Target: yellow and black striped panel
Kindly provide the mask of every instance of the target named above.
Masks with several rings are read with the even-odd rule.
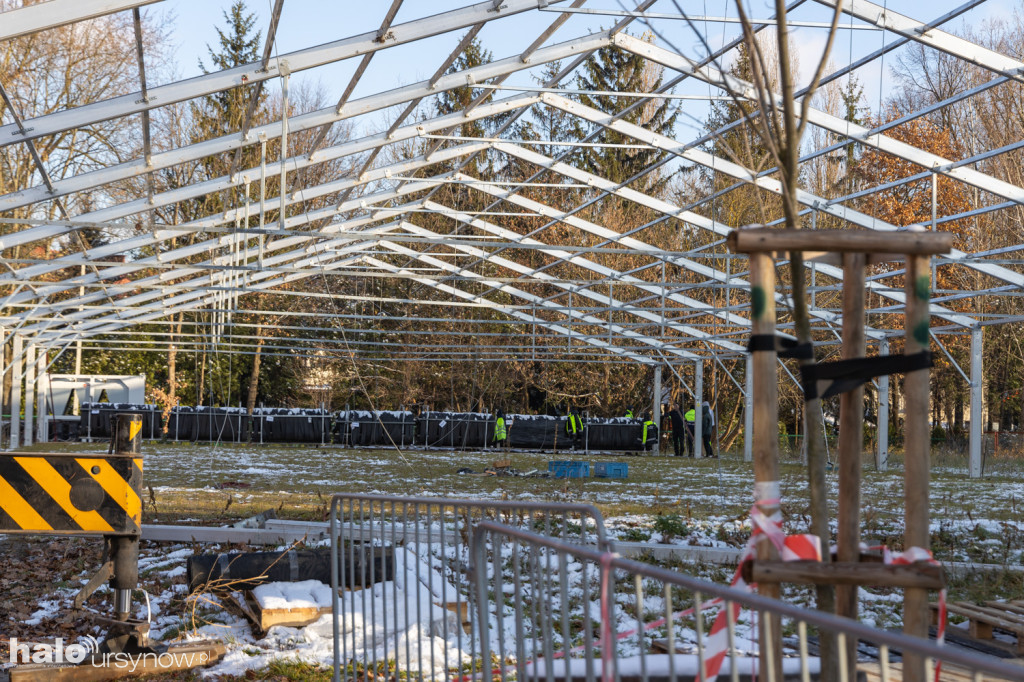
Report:
[[[26,453],[22,454],[0,454],[0,533],[25,532],[55,534],[139,534],[141,525],[142,458],[129,456]]]

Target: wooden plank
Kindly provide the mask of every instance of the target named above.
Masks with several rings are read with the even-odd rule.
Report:
[[[953,234],[946,232],[919,232],[915,231],[887,232],[868,230],[842,229],[830,230],[782,229],[762,228],[735,229],[726,238],[731,251],[745,253],[760,253],[798,251],[843,253],[884,253],[914,255],[932,255],[949,253],[953,245]]]
[[[128,658],[111,658],[108,665],[101,665],[100,659],[75,666],[56,668],[46,665],[20,665],[10,669],[10,682],[91,682],[185,670],[212,664],[224,656],[227,650],[225,644],[210,642],[170,645],[159,659],[156,654],[133,655],[130,664],[124,665]],[[125,666],[119,668],[118,661]]]
[[[321,616],[332,612],[331,607],[301,607],[279,608],[265,608],[260,605],[258,600],[250,591],[246,591],[246,599],[257,620],[257,623],[263,632],[276,625],[295,627],[302,627],[318,621]]]
[[[744,579],[758,583],[832,584],[853,586],[910,587],[933,590],[941,590],[945,583],[942,567],[923,563],[907,565],[894,565],[854,562],[837,562],[826,564],[814,561],[768,562],[757,560],[744,565]]]
[[[1016,616],[1024,616],[1024,605],[1019,605],[1012,603],[997,601],[986,601],[984,604],[985,606],[1007,612],[1007,614],[1012,614]],[[1022,620],[1022,624],[1024,624],[1024,620]]]
[[[858,569],[857,563],[860,553],[860,538],[861,478],[863,447],[864,386],[840,394],[840,425],[838,449],[838,464],[837,563],[831,566],[845,565],[855,570],[854,574],[847,574],[848,578],[855,576]],[[864,357],[866,350],[864,325],[865,295],[865,253],[843,253],[842,339],[841,358],[846,360]],[[836,582],[835,614],[856,620],[858,611],[858,583]],[[849,676],[854,678],[857,656],[857,639],[846,638],[846,658]],[[882,572],[876,575],[894,577],[901,575]]]
[[[941,682],[974,682],[973,671],[966,668],[947,663],[943,663],[941,671]],[[863,662],[858,664],[857,668],[863,675],[864,682],[879,682],[883,680],[881,662]],[[903,672],[903,664],[899,662],[889,662],[887,679],[891,682],[902,682],[905,678]],[[982,678],[987,681],[994,680],[1010,680],[1014,678],[1005,678],[984,674]]]

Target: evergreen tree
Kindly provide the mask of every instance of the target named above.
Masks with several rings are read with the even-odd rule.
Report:
[[[704,127],[707,135],[714,135],[704,146],[705,150],[719,158],[736,163],[755,172],[764,171],[770,162],[770,152],[761,140],[757,126],[745,120],[756,110],[756,103],[745,100],[728,99],[713,101]],[[732,227],[765,222],[774,216],[775,199],[750,184],[744,184],[717,198],[700,210],[716,220]],[[737,183],[736,179],[729,175],[716,173],[713,169],[702,166],[698,169],[699,178],[699,193],[705,195],[718,193]],[[738,55],[728,71],[733,77],[749,82],[754,80],[749,54],[745,43],[738,47]],[[722,129],[739,121],[745,121],[720,132]]]
[[[584,72],[577,77],[577,84],[580,90],[632,93],[653,93],[662,87],[663,68],[615,45],[599,49],[594,57],[584,63]],[[652,99],[640,105],[637,97],[609,94],[580,94],[579,99],[581,103],[609,114],[623,114],[620,119],[668,137],[672,135],[678,111],[669,99]],[[648,149],[629,149],[618,147],[593,147],[581,153],[583,168],[615,182],[622,182],[668,157],[668,152]],[[652,195],[662,194],[670,177],[655,171],[632,183],[634,188]],[[611,144],[636,144],[636,140],[604,128],[595,141]]]
[[[252,33],[256,19],[255,14],[248,12],[244,0],[235,0],[230,9],[222,14],[227,28],[217,28],[219,51],[207,44],[211,66],[216,70],[225,70],[256,62],[260,59],[261,32]],[[259,91],[260,103],[267,97],[255,83],[222,91],[204,97],[194,110],[197,129],[209,136],[225,134],[239,130],[246,110]],[[201,60],[199,66],[205,74],[211,72]]]

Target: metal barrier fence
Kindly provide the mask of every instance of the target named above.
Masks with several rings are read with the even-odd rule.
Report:
[[[591,505],[421,498],[362,494],[339,494],[331,497],[330,516],[334,680],[363,680],[383,676],[396,679],[447,679],[463,670],[480,667],[482,631],[473,615],[475,599],[469,578],[470,545],[476,525],[485,520],[500,521],[505,525],[524,528],[579,545],[589,545],[604,553],[611,550],[601,514]],[[482,546],[483,555],[497,557],[496,564],[513,557],[500,547],[495,551]],[[581,598],[590,601],[590,585],[583,585]]]
[[[459,680],[591,680],[607,682],[715,679],[710,668],[720,661],[722,678],[733,680],[809,680],[820,672],[820,659],[814,656],[816,633],[832,632],[838,645],[838,680],[1014,680],[1024,679],[1024,668],[963,650],[892,632],[878,630],[857,622],[709,582],[525,530],[485,520],[475,527],[472,545],[472,567],[477,609],[474,620],[481,629],[480,657]],[[782,657],[758,665],[759,639],[775,631],[782,640]],[[847,661],[846,641],[859,640],[859,658],[872,660]],[[508,549],[500,554],[512,558],[495,565],[491,558],[495,545]],[[711,603],[726,616],[719,621],[700,609]],[[580,588],[590,585],[591,599]],[[514,599],[495,599],[512,593]],[[764,649],[771,660],[772,646]],[[941,663],[941,675],[933,674]]]

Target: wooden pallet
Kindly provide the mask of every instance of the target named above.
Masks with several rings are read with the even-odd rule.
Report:
[[[1015,643],[1012,651],[1019,656],[1024,655],[1024,600],[1011,600],[1009,601],[987,601],[980,605],[967,602],[955,602],[947,605],[948,614],[966,617],[969,621],[968,634],[975,639],[992,641],[994,628],[1015,636]],[[937,623],[938,611],[938,604],[931,604],[932,621]]]

